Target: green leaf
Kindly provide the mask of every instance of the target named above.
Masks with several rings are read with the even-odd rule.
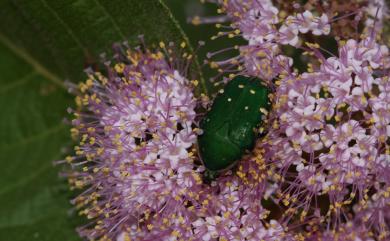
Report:
[[[66,115],[66,108],[73,105],[73,97],[68,94],[62,81],[67,79],[75,83],[84,80],[83,69],[87,66],[99,62],[99,55],[103,52],[109,53],[113,43],[128,40],[132,44],[138,43],[137,36],[143,34],[148,43],[156,43],[162,40],[180,42],[187,39],[162,0],[0,0],[0,164],[0,240],[24,241],[29,240],[49,241],[58,240],[65,241],[80,240],[74,230],[78,222],[76,213],[72,211],[69,201],[73,195],[67,188],[65,181],[58,178],[58,168],[53,168],[52,161],[64,157],[63,148],[72,146],[68,133],[69,127],[61,122]]]

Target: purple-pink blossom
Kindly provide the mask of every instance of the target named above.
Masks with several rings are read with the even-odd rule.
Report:
[[[236,74],[262,79],[273,93],[269,95],[272,108],[259,128],[264,135],[258,138],[255,149],[243,156],[232,169],[219,172],[216,180],[205,181],[205,170],[197,152],[198,123],[206,106],[193,92],[197,81],[189,78],[187,59],[183,61],[174,46],[166,47],[163,42],[158,49],[137,48],[120,50],[114,59],[105,62],[105,69],[101,72],[88,70],[86,82],[70,88],[76,96],[76,107],[69,111],[74,115],[72,135],[79,143],[74,149],[75,154],[62,161],[70,164],[70,169],[64,173],[73,189],[79,189],[80,193],[71,203],[91,222],[77,229],[81,236],[90,240],[107,240],[126,241],[133,240],[256,241],[349,240],[358,241],[388,240],[390,236],[390,71],[390,50],[379,37],[387,10],[383,1],[368,1],[366,8],[350,14],[355,15],[358,23],[362,15],[366,17],[360,39],[338,37],[334,39],[337,51],[332,52],[314,41],[332,38],[332,22],[342,19],[325,12],[307,10],[294,3],[293,13],[286,14],[269,0],[210,0],[219,4],[221,16],[215,19],[232,21],[227,30],[216,36],[241,37],[246,43],[226,50],[239,50],[239,55],[223,61],[209,61],[210,65],[228,79]],[[285,53],[286,47],[301,51],[307,64],[301,72],[295,68],[300,59]],[[210,58],[223,51],[208,54]]]

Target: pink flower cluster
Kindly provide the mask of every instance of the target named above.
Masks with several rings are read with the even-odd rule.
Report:
[[[366,8],[356,13],[356,22],[362,17],[362,11],[366,14],[365,28],[362,32],[360,40],[351,39],[341,40],[342,36],[337,39],[338,51],[334,53],[325,50],[316,43],[305,42],[307,36],[314,40],[321,35],[329,35],[332,20],[324,13],[315,15],[308,10],[286,17],[269,1],[240,1],[218,1],[220,8],[231,20],[232,31],[217,36],[239,36],[247,40],[247,44],[234,48],[240,50],[240,55],[228,61],[212,62],[212,67],[217,65],[221,71],[236,68],[239,73],[263,79],[275,90],[274,103],[271,115],[271,123],[267,139],[269,145],[267,149],[269,169],[279,174],[276,178],[271,176],[270,181],[278,186],[273,196],[276,202],[286,207],[280,222],[286,222],[295,227],[308,227],[319,231],[306,233],[305,238],[332,240],[340,239],[351,240],[359,236],[363,240],[370,240],[374,237],[380,240],[387,240],[390,236],[390,221],[384,207],[390,204],[388,200],[377,198],[388,194],[387,188],[390,183],[389,173],[390,169],[390,90],[389,77],[390,57],[388,47],[382,44],[380,38],[387,9],[383,1],[368,1]],[[308,64],[307,72],[299,73],[291,68],[295,60],[283,53],[283,48],[286,44],[303,51],[313,62]],[[298,215],[300,224],[295,223]],[[350,232],[351,228],[356,228],[355,232]],[[376,201],[370,199],[372,194]]]
[[[379,183],[389,183],[388,173],[390,160],[388,142],[390,135],[390,89],[389,74],[380,71],[388,68],[390,61],[387,47],[377,44],[372,39],[368,38],[358,42],[349,39],[344,45],[340,46],[338,56],[325,59],[317,50],[313,50],[323,63],[317,71],[298,75],[291,74],[281,79],[276,94],[276,99],[274,112],[276,128],[270,131],[270,139],[273,146],[275,157],[275,165],[281,170],[286,171],[294,166],[296,174],[288,191],[288,200],[303,208],[307,212],[311,204],[312,198],[321,195],[329,195],[330,204],[335,207],[334,214],[338,219],[343,205],[351,203],[347,200],[357,198],[360,202],[366,198],[363,194]]]
[[[191,149],[196,140],[197,134],[194,125],[196,103],[189,81],[176,69],[174,64],[167,62],[163,51],[153,52],[137,50],[127,50],[121,58],[126,60],[107,66],[107,75],[90,71],[86,82],[80,84],[76,101],[79,107],[74,113],[75,117],[73,132],[81,144],[75,148],[77,156],[67,158],[75,169],[70,174],[70,182],[77,188],[87,189],[73,201],[76,205],[85,206],[81,213],[97,221],[90,226],[80,229],[80,234],[91,239],[103,237],[107,234],[112,236],[128,227],[132,228],[142,222],[147,223],[149,215],[159,215],[163,218],[175,213],[187,214],[183,202],[192,200],[190,194],[199,190],[201,168],[194,166],[194,154]]]
[[[269,211],[262,207],[259,201],[269,189],[265,184],[266,178],[264,160],[259,154],[254,160],[249,158],[241,163],[237,175],[229,174],[222,177],[211,185],[204,184],[202,177],[204,169],[197,158],[195,145],[198,132],[195,109],[199,103],[194,96],[191,81],[186,78],[185,71],[176,67],[184,64],[167,61],[174,52],[172,48],[166,49],[162,43],[162,49],[154,51],[137,49],[129,49],[118,54],[118,59],[107,64],[105,73],[91,71],[87,71],[88,77],[87,82],[71,87],[76,96],[77,110],[70,110],[74,115],[72,134],[80,143],[75,148],[75,156],[69,156],[62,162],[68,162],[73,169],[63,174],[68,176],[72,188],[82,190],[81,194],[73,200],[81,215],[91,219],[91,223],[79,228],[80,235],[90,240],[115,240],[119,241],[138,240],[233,240],[282,240],[287,237],[283,226],[275,220],[266,221]]]
[[[325,52],[318,44],[305,41],[307,35],[314,38],[330,34],[332,15],[306,10],[287,17],[268,0],[214,0],[231,21],[232,31],[218,34],[233,37],[240,36],[248,42],[244,45],[232,48],[239,50],[240,55],[228,60],[211,63],[223,73],[234,71],[240,74],[263,79],[273,91],[271,98],[273,106],[266,122],[267,135],[258,141],[252,153],[243,157],[233,169],[222,173],[210,184],[204,181],[204,169],[197,155],[196,142],[199,133],[197,108],[201,105],[192,92],[197,81],[188,79],[189,54],[177,53],[174,46],[161,43],[159,49],[149,50],[144,47],[120,50],[113,61],[106,62],[106,69],[101,72],[87,70],[88,80],[70,88],[76,95],[76,109],[70,110],[74,115],[72,134],[79,143],[75,148],[75,154],[62,161],[70,164],[71,169],[65,173],[72,188],[81,190],[80,195],[72,201],[81,214],[92,221],[79,229],[80,235],[89,240],[114,240],[118,241],[141,240],[247,241],[358,240],[388,240],[390,236],[390,71],[390,54],[388,48],[380,42],[376,22],[368,23],[361,39],[338,40],[337,53]],[[282,51],[287,45],[295,50],[300,49],[314,61],[301,73],[292,69],[295,60]],[[180,62],[177,56],[187,56],[186,61]],[[375,14],[386,15],[383,9]],[[368,7],[379,3],[373,0]]]
[[[316,35],[327,35],[330,31],[329,19],[327,15],[315,16],[309,10],[281,19],[279,16],[279,11],[269,0],[249,1],[241,1],[234,0],[230,1],[219,1],[223,11],[233,20],[232,26],[233,32],[227,34],[231,36],[236,35],[240,36],[247,40],[248,44],[240,47],[240,55],[229,61],[212,62],[226,69],[232,69],[231,65],[245,65],[243,73],[252,76],[256,76],[266,81],[270,81],[278,75],[282,73],[289,72],[293,63],[293,59],[284,55],[281,51],[281,46],[286,45],[297,47],[301,45],[299,34],[305,34],[310,32]]]

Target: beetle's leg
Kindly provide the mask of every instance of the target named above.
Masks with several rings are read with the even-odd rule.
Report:
[[[210,184],[214,181],[216,180],[219,175],[220,174],[216,171],[214,171],[207,169],[206,169],[203,176],[204,178],[204,183],[209,184]]]

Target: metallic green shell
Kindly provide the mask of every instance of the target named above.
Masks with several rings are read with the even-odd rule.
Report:
[[[261,123],[262,113],[259,108],[269,109],[268,96],[268,89],[262,85],[258,79],[252,80],[246,77],[238,76],[228,83],[221,94],[216,97],[210,111],[206,115],[199,125],[203,130],[203,134],[199,136],[198,141],[200,155],[203,162],[207,169],[214,171],[226,169],[240,159],[246,150],[251,150],[254,146],[256,136],[254,129]]]

